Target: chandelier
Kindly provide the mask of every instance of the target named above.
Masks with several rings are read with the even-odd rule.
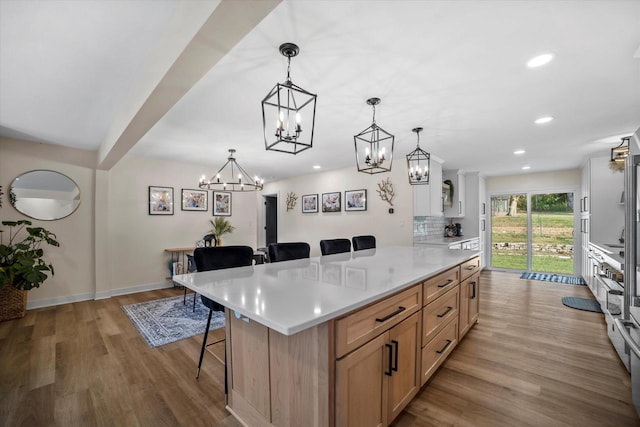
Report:
[[[314,132],[316,101],[317,95],[311,93],[294,84],[290,77],[290,66],[291,58],[297,56],[299,52],[299,47],[292,43],[283,43],[279,49],[281,54],[287,57],[287,77],[285,83],[277,83],[262,101],[263,130],[266,150],[277,151],[292,154],[297,154],[312,147]],[[303,127],[303,108],[305,113],[310,113],[305,118],[307,124]]]
[[[204,175],[200,178],[199,185],[199,189],[232,191],[233,192],[263,190],[264,180],[256,176],[253,178],[238,164],[234,156],[236,149],[229,149],[229,156],[227,162],[220,168],[216,174],[207,180]]]
[[[419,134],[423,129],[422,127],[418,127],[411,130],[417,134],[417,145],[416,149],[406,155],[407,161],[409,183],[412,185],[418,185],[429,184],[430,160],[430,154],[419,147]]]
[[[629,154],[629,145],[630,137],[623,137],[621,142],[618,146],[611,149],[611,155],[609,165],[610,169],[617,171],[624,171],[625,161]]]
[[[359,172],[373,174],[391,171],[393,157],[394,135],[387,132],[378,126],[375,121],[375,107],[382,101],[378,98],[370,98],[365,102],[373,107],[373,117],[372,124],[367,128],[358,134],[354,136],[354,141],[357,167]]]

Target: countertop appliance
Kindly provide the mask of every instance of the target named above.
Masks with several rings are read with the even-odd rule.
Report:
[[[629,356],[632,387],[632,397],[636,411],[640,416],[640,260],[640,234],[640,181],[640,128],[630,137],[629,146],[629,156],[626,160],[625,171],[625,186],[624,190],[625,200],[624,265],[624,288],[622,316],[616,317],[611,325],[607,322],[609,334],[619,334],[625,343],[625,351]]]

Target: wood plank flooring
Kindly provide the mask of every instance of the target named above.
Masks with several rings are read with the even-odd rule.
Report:
[[[560,303],[561,296],[591,297],[586,287],[523,280],[513,273],[482,272],[480,295],[480,323],[473,327],[429,383],[395,421],[393,426],[640,426],[640,422],[631,403],[630,379],[608,340],[602,315],[570,309]],[[0,323],[0,426],[240,426],[224,409],[224,374],[222,364],[210,353],[205,354],[200,380],[194,380],[202,335],[153,349],[149,348],[122,310],[121,305],[181,294],[180,290],[168,289],[28,311],[26,318]],[[210,341],[220,338],[210,334]]]

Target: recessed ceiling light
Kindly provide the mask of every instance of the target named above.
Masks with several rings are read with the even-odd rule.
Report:
[[[313,168],[316,169],[321,169],[321,166],[319,165],[314,165]]]
[[[512,153],[515,155],[521,155],[526,153],[526,151],[524,150],[517,150]]]
[[[523,165],[522,168],[522,170],[527,170],[531,168],[531,166],[529,165]]]
[[[546,117],[541,117],[535,120],[535,123],[538,124],[543,124],[551,122],[554,118],[550,116],[544,116]]]
[[[528,68],[534,68],[539,67],[548,63],[554,58],[554,55],[550,53],[546,53],[534,57],[530,59],[527,63]]]

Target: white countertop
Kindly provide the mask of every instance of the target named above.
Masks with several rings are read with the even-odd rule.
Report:
[[[474,239],[478,239],[478,236],[462,236],[450,237],[438,236],[436,237],[414,238],[414,244],[429,245],[440,245],[447,246],[451,244],[466,242]]]
[[[172,276],[174,281],[217,302],[234,311],[285,335],[291,335],[339,316],[408,287],[419,281],[478,255],[480,251],[454,251],[431,247],[388,247],[284,262]]]

